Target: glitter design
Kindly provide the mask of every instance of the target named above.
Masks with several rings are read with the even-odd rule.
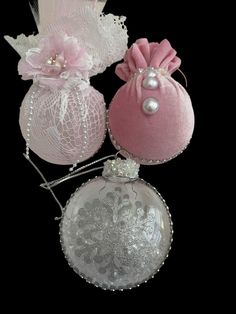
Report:
[[[65,214],[64,220],[62,224],[62,236],[65,247],[64,249],[67,257],[71,265],[80,275],[96,285],[103,288],[114,289],[125,289],[136,286],[148,279],[160,268],[169,250],[171,239],[170,226],[167,226],[167,232],[164,225],[163,212],[157,208],[146,204],[124,192],[124,190],[116,184],[115,188],[106,192],[103,198],[94,198],[86,202],[74,211],[70,218]],[[76,193],[69,203],[68,208],[77,206]]]
[[[111,160],[107,160],[104,164],[103,176],[106,177],[118,176],[119,177],[134,178],[132,179],[138,178],[138,176],[140,165],[135,162],[134,160],[130,159],[126,159],[116,158],[118,159]]]

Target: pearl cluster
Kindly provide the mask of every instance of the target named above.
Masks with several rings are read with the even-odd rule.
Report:
[[[86,109],[83,102],[81,101],[81,97],[80,93],[76,90],[76,97],[78,101],[78,105],[81,118],[81,127],[83,136],[83,140],[81,152],[79,158],[75,164],[72,165],[74,166],[70,168],[70,171],[72,171],[76,168],[78,163],[81,162],[84,157],[85,153],[85,150],[88,144],[87,123],[86,125],[86,113],[85,111]]]
[[[144,71],[144,79],[142,83],[143,88],[150,90],[155,90],[159,87],[159,83],[157,77],[158,72],[159,74],[159,69],[152,68],[148,68],[141,72],[142,74]],[[148,98],[144,100],[142,108],[145,114],[150,115],[151,115],[157,112],[159,108],[159,103],[157,99],[153,98]]]
[[[104,164],[103,176],[106,177],[117,177],[115,176],[126,178],[134,179],[138,178],[139,171],[140,165],[133,160],[131,159],[126,159],[126,160],[119,158],[115,159],[106,161]]]
[[[43,68],[43,72],[44,71],[51,75],[57,75],[61,74],[62,71],[65,70],[65,69],[67,65],[67,60],[65,60],[63,56],[59,55],[56,54],[54,57],[51,57],[47,60],[45,65],[47,65]]]
[[[30,143],[31,137],[31,131],[32,121],[34,106],[34,100],[36,97],[36,93],[37,92],[33,91],[30,98],[30,102],[29,111],[27,127],[26,132],[26,156],[28,160],[29,158]]]
[[[57,54],[53,57],[51,57],[47,60],[46,64],[48,65],[52,65],[64,68],[66,68],[67,62],[68,61],[63,59],[65,58],[60,58]]]
[[[161,68],[160,68],[149,67],[145,69],[139,68],[135,74],[136,75],[140,75],[141,73],[144,77],[142,84],[142,88],[149,90],[157,90],[159,86],[159,82],[157,78],[158,74],[165,75],[169,74],[168,73],[165,69]],[[151,97],[144,100],[142,108],[144,113],[148,115],[151,115],[157,112],[159,108],[159,103],[157,99]]]

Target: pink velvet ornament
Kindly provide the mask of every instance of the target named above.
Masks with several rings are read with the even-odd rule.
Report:
[[[116,74],[127,83],[120,88],[113,99],[110,106],[109,113],[109,131],[112,142],[117,149],[122,150],[122,154],[133,158],[142,164],[157,164],[165,162],[179,155],[186,147],[189,143],[193,133],[194,127],[194,114],[190,97],[184,88],[170,76],[171,74],[179,68],[181,61],[176,55],[176,51],[171,46],[167,40],[164,40],[160,43],[149,43],[147,39],[138,39],[126,53],[124,59],[124,63],[118,65],[116,69]]]

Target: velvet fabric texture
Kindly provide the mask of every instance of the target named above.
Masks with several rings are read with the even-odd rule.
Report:
[[[189,142],[192,136],[194,128],[194,114],[190,98],[184,87],[172,78],[171,74],[179,68],[181,61],[176,55],[176,51],[171,46],[168,40],[164,40],[160,43],[149,43],[147,39],[138,39],[126,53],[123,63],[118,65],[116,69],[116,74],[127,83],[121,87],[116,94],[111,103],[109,111],[109,128],[111,139],[117,149],[122,149],[125,156],[131,156],[142,164],[156,164],[165,162],[175,157],[185,149]],[[143,87],[143,82],[146,77],[150,67],[155,68],[156,78],[158,82],[158,87],[151,90]],[[143,103],[148,98],[153,98],[157,100],[159,105],[157,112],[150,114],[145,113],[143,109]]]

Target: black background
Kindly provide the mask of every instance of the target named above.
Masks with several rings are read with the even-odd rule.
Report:
[[[25,146],[18,124],[19,109],[21,102],[31,83],[21,81],[16,69],[19,58],[17,54],[2,38],[3,34],[15,36],[21,33],[30,34],[37,30],[27,1],[6,2],[1,13],[1,49],[2,99],[1,103],[2,177],[2,212],[7,216],[1,221],[4,232],[3,242],[6,246],[4,256],[4,274],[7,279],[4,289],[10,300],[17,300],[19,306],[27,307],[29,300],[35,300],[35,305],[46,305],[46,301],[52,300],[54,305],[66,302],[69,307],[75,303],[77,309],[84,306],[91,307],[86,300],[94,301],[98,309],[106,308],[112,310],[113,306],[123,305],[123,300],[133,306],[141,304],[148,310],[149,306],[155,306],[157,311],[164,309],[186,310],[190,313],[200,307],[217,305],[218,301],[211,292],[220,289],[219,271],[213,261],[215,235],[213,229],[216,208],[212,202],[213,194],[210,188],[213,175],[212,158],[217,154],[215,126],[215,104],[212,98],[214,88],[210,86],[208,72],[213,73],[210,68],[209,55],[214,46],[219,9],[216,4],[207,8],[204,2],[140,1],[108,0],[105,12],[127,16],[127,25],[129,33],[129,45],[141,37],[148,37],[152,42],[168,38],[182,60],[182,70],[188,78],[188,91],[191,96],[196,116],[196,128],[191,144],[183,154],[174,160],[163,165],[151,167],[142,166],[140,176],[157,188],[169,205],[175,229],[172,251],[165,264],[157,276],[139,288],[123,292],[114,292],[104,291],[94,287],[78,277],[68,265],[61,251],[58,232],[58,223],[53,218],[61,213],[50,194],[38,187],[42,180],[34,170],[22,156]],[[103,74],[92,79],[92,85],[104,94],[108,105],[122,82],[114,75],[114,65]],[[33,159],[49,180],[65,174],[69,168],[47,164],[32,153]],[[64,184],[54,190],[64,204],[76,187],[94,175],[89,175]],[[101,150],[91,161],[115,151],[108,138]],[[178,73],[173,76],[184,85],[183,79]],[[110,300],[114,301],[114,305],[106,305]]]

